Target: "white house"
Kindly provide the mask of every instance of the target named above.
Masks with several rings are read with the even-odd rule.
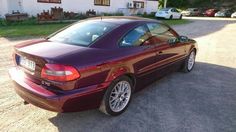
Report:
[[[93,9],[98,13],[106,12],[107,13],[122,12],[126,15],[129,15],[139,13],[148,12],[146,13],[156,12],[158,7],[158,0],[0,0],[0,16],[4,18],[5,14],[10,13],[10,14],[14,11],[18,11],[22,13],[28,13],[29,15],[36,16],[36,15],[44,10],[50,10],[51,7],[60,7],[64,9],[64,11],[71,11],[76,13],[81,12],[85,12],[89,10],[89,9]]]

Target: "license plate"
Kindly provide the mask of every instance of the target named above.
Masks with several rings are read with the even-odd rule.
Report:
[[[19,62],[20,66],[21,66],[32,71],[35,71],[35,66],[36,66],[35,62],[28,59],[24,57],[20,57],[20,64]]]

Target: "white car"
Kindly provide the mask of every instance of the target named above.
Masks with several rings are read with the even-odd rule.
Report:
[[[156,12],[155,17],[159,18],[172,19],[182,19],[182,14],[175,8],[164,8]]]
[[[231,16],[232,18],[236,18],[236,12],[234,12]]]

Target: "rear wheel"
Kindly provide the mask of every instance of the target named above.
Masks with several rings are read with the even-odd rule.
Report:
[[[183,67],[182,71],[186,73],[191,72],[194,67],[195,63],[196,53],[194,49],[193,52],[192,50],[186,59],[183,65]]]
[[[172,14],[169,18],[171,21],[173,18]]]
[[[100,108],[99,108],[101,112],[102,112],[109,115],[115,116],[119,115],[125,111],[129,104],[131,99],[133,86],[132,82],[130,78],[126,76],[124,76],[117,79],[110,85],[105,94],[102,101]]]

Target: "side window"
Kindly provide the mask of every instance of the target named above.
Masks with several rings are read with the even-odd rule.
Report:
[[[166,26],[161,24],[155,23],[148,23],[147,26],[149,29],[151,33],[152,37],[154,37],[155,41],[155,43],[160,45],[161,44],[168,44],[168,41],[174,39],[176,39],[176,36],[170,31],[169,27]]]
[[[121,42],[121,46],[139,46],[145,42],[150,36],[150,33],[147,27],[145,26],[147,25],[143,25],[141,26],[140,26],[132,30],[123,38]]]
[[[173,8],[172,10],[171,8],[171,12],[177,12],[177,10]]]
[[[179,11],[177,9],[173,9],[175,10],[173,11],[178,13]]]

